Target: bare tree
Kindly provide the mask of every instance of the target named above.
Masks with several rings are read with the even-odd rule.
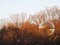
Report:
[[[20,13],[22,14],[15,14],[11,16],[11,18],[13,22],[13,24],[14,22],[16,26],[17,25],[19,27],[23,26],[22,25],[22,23],[24,23],[26,19],[26,14],[24,13]]]
[[[29,17],[29,22],[34,24],[38,24],[38,20],[35,14],[34,16],[30,15]]]
[[[58,8],[56,6],[51,8],[49,9],[50,8],[46,8],[47,13],[46,13],[48,17],[49,20],[55,19],[59,19],[57,18],[59,17],[57,12],[58,10]]]

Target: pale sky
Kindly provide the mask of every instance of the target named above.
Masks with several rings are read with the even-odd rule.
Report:
[[[28,14],[32,14],[37,13],[40,11],[45,9],[45,7],[51,7],[56,5],[56,6],[60,7],[60,0],[0,0],[0,19],[7,18],[9,15],[18,13],[18,14],[22,12],[24,12]]]

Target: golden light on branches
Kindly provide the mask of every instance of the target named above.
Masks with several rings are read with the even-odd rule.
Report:
[[[49,36],[53,34],[55,30],[55,27],[53,23],[49,21],[45,22],[42,22],[39,26],[40,31],[45,31],[43,32],[45,36],[46,33],[48,36]]]

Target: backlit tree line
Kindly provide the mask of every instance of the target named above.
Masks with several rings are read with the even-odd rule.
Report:
[[[28,18],[26,13],[16,14],[10,16],[10,20],[9,21],[5,20],[4,19],[0,20],[0,45],[60,45],[60,9],[56,6],[51,8],[46,8],[46,10],[42,11],[41,11],[38,13],[33,15],[29,15],[29,18]]]

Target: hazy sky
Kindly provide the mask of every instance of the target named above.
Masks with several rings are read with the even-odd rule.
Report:
[[[0,0],[0,19],[5,18],[7,18],[9,15],[19,13],[24,12],[28,14],[33,14],[39,12],[41,10],[45,9],[45,7],[51,7],[56,5],[56,6],[60,7],[59,4],[60,6],[60,0]]]

